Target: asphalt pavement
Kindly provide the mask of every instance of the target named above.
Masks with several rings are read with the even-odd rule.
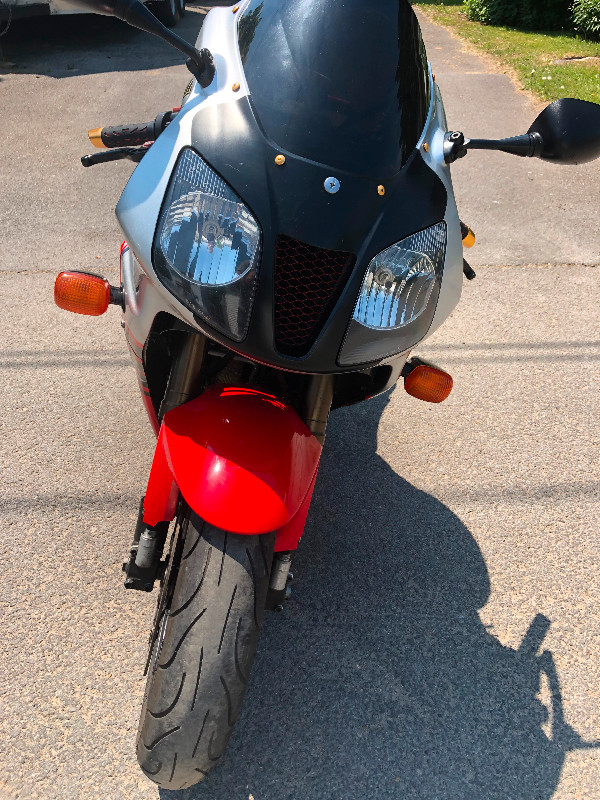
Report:
[[[53,276],[62,268],[89,268],[115,278],[120,237],[112,209],[132,165],[115,164],[84,171],[78,164],[88,126],[153,118],[158,110],[175,105],[188,77],[175,52],[107,20],[82,20],[50,20],[2,41],[4,58],[18,63],[0,82],[2,140],[0,372],[2,383],[0,593],[0,797],[24,800],[235,800],[598,800],[600,781],[600,593],[598,521],[599,397],[598,167],[527,174],[530,163],[498,154],[465,159],[454,171],[462,215],[480,234],[470,261],[483,266],[451,318],[418,352],[449,369],[456,383],[449,401],[437,407],[417,402],[398,387],[391,395],[333,413],[307,529],[294,565],[295,591],[284,613],[267,617],[245,706],[223,761],[202,785],[182,792],[159,791],[136,767],[134,740],[144,683],[141,673],[155,596],[124,591],[121,571],[155,444],[144,416],[115,308],[96,320],[62,312],[51,303]],[[424,26],[430,57],[447,101],[449,120],[472,135],[505,135],[527,129],[536,108],[438,27]],[[541,190],[546,199],[559,191],[569,207],[547,206],[533,236],[519,209]],[[201,22],[200,11],[191,9],[182,30],[192,40]],[[482,100],[467,107],[461,99],[479,91]],[[560,227],[580,219],[576,236]]]

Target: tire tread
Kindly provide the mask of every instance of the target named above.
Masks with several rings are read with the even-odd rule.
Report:
[[[222,755],[238,718],[247,685],[262,623],[274,543],[274,534],[244,535],[221,531],[207,524],[192,513],[182,524],[183,546],[175,586],[163,638],[157,642],[139,727],[137,753],[143,771],[154,782],[167,789],[184,789],[202,780]]]

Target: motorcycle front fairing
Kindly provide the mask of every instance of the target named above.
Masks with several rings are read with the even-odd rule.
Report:
[[[216,78],[205,91],[195,86],[178,116],[153,145],[132,176],[118,204],[117,214],[129,245],[122,258],[126,331],[144,385],[144,346],[156,316],[165,311],[224,346],[256,362],[289,371],[331,374],[361,369],[390,362],[390,386],[394,384],[411,348],[446,318],[459,299],[463,276],[460,229],[449,173],[440,150],[445,128],[442,101],[428,71],[416,18],[406,0],[382,0],[376,14],[360,0],[291,2],[266,0],[244,4],[236,15],[229,9],[213,9],[206,18],[198,45],[212,50],[217,66]],[[160,252],[159,235],[171,178],[183,153],[191,149],[243,202],[260,226],[262,240],[250,324],[241,342],[229,337],[192,310],[180,290],[186,283],[179,279],[175,292],[165,282],[164,252]],[[442,222],[448,231],[442,274],[430,298],[428,312],[412,326],[412,338],[398,353],[349,366],[341,363],[340,354],[366,270],[374,257],[397,242]],[[233,527],[229,507],[222,501],[233,484],[237,453],[215,429],[213,445],[191,419],[186,456],[172,460],[168,442],[176,415],[165,416],[146,498],[147,521],[172,518],[172,486],[178,487],[194,510],[221,528]],[[350,255],[349,268],[305,352],[285,352],[275,334],[281,309],[277,303],[278,244],[284,239],[324,255],[311,280],[328,271],[328,256]],[[291,484],[268,494],[278,469],[258,447],[243,482],[247,489],[255,476],[266,492],[244,491],[249,524],[236,529],[250,534],[252,519],[261,531],[271,524],[282,532],[286,550],[296,547],[308,508],[318,462],[317,441],[306,436],[301,449],[312,466],[302,471],[301,486],[291,504],[282,499],[290,496]],[[346,85],[327,89],[327,72],[344,84],[345,66],[348,72]],[[211,398],[223,419],[227,418],[225,398]],[[323,38],[318,24],[327,11],[330,32]],[[335,177],[340,190],[330,194],[324,184]],[[280,86],[276,89],[273,65],[280,65]],[[279,57],[267,45],[279,40]],[[284,436],[280,444],[283,453],[292,441]],[[235,423],[240,436],[244,426],[240,417]],[[212,469],[216,463],[233,468]],[[378,69],[369,69],[369,56]]]
[[[254,360],[280,368],[311,373],[336,373],[350,370],[338,357],[365,273],[371,259],[391,244],[443,220],[447,226],[447,246],[443,277],[431,301],[430,312],[415,329],[413,339],[397,354],[400,358],[446,318],[459,299],[462,282],[462,259],[460,229],[449,173],[440,153],[422,147],[445,133],[442,101],[428,71],[416,18],[407,0],[384,0],[375,14],[359,0],[344,3],[319,0],[289,3],[269,0],[243,5],[236,15],[229,9],[214,9],[207,15],[198,43],[215,53],[217,76],[205,91],[196,85],[179,115],[162,134],[132,176],[118,204],[117,214],[132,250],[152,285],[147,291],[149,315],[140,302],[130,327],[138,342],[145,342],[158,306],[164,308],[218,342]],[[252,315],[246,337],[240,342],[229,339],[167,289],[156,274],[156,230],[171,175],[183,148],[190,147],[241,197],[261,226],[263,243]],[[274,337],[278,311],[274,289],[277,241],[280,236],[327,251],[350,253],[355,257],[353,269],[308,349],[299,355],[281,352]],[[336,86],[328,96],[321,83],[310,89],[325,68],[335,69]],[[324,190],[325,179],[337,177],[341,188],[333,195]],[[352,102],[357,107],[338,124],[342,109]],[[275,112],[289,94],[287,117]],[[359,369],[384,361],[383,357],[349,367]],[[328,36],[323,37],[319,23],[326,11]],[[345,72],[355,90],[339,85]],[[327,47],[330,51],[324,64],[318,60]],[[274,162],[278,155],[286,156],[283,167]],[[281,64],[278,89],[274,65]],[[307,97],[296,95],[306,86]],[[359,17],[368,22],[357,27]],[[376,69],[369,69],[371,55]]]

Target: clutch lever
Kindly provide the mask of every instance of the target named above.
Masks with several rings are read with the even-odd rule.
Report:
[[[81,156],[81,162],[84,167],[89,167],[97,164],[124,159],[130,160],[136,163],[140,162],[148,150],[151,143],[147,144],[149,146],[116,148],[87,155]]]

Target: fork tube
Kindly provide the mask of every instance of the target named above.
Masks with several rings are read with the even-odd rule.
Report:
[[[199,394],[201,389],[200,374],[207,348],[208,339],[202,334],[194,334],[188,334],[180,350],[172,364],[165,394],[160,407],[159,416],[161,420],[168,411],[194,398]]]
[[[304,401],[304,406],[302,415],[303,421],[323,446],[325,439],[327,421],[333,398],[334,384],[334,375],[313,375],[310,380],[309,386]]]

